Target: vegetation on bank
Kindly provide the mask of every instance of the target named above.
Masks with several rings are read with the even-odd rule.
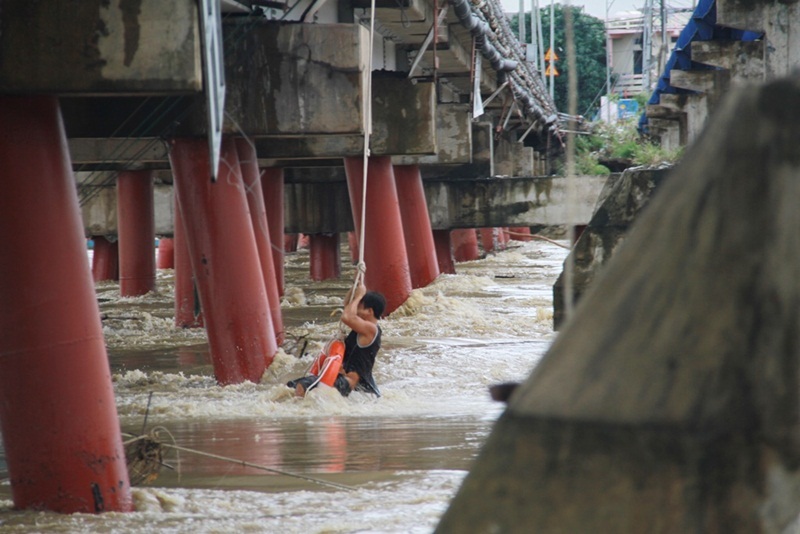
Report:
[[[566,111],[567,103],[569,70],[564,49],[565,35],[565,10],[571,10],[573,19],[578,82],[577,92],[578,114],[596,119],[587,126],[582,126],[583,133],[576,135],[575,174],[602,175],[621,171],[626,168],[645,165],[674,164],[681,156],[682,150],[667,151],[645,136],[641,135],[637,129],[639,116],[609,125],[599,115],[600,96],[606,92],[606,44],[604,22],[583,12],[583,7],[560,4],[554,4],[554,37],[556,52],[560,59],[556,64],[559,74],[554,81],[554,97],[557,109]],[[549,34],[550,12],[549,6],[540,10],[543,30]],[[639,109],[644,111],[648,95],[643,93],[634,97],[639,103]],[[565,174],[565,156],[561,157],[555,168],[557,174]],[[518,13],[509,17],[512,30],[517,33],[519,21]],[[523,19],[526,28],[530,28],[530,12]],[[532,42],[529,30],[526,35],[526,42]],[[615,94],[610,94],[612,101],[620,97]]]
[[[620,171],[625,168],[637,166],[650,166],[676,163],[683,154],[683,147],[676,150],[665,150],[657,143],[642,135],[638,130],[638,117],[610,124],[602,121],[597,121],[589,125],[587,133],[575,135],[575,173],[581,175],[602,175]],[[562,157],[556,173],[563,174],[565,170],[565,157]]]

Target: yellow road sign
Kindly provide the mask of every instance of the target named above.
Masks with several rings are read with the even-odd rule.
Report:
[[[545,72],[545,76],[559,76],[559,73],[554,66],[550,65],[548,65]]]

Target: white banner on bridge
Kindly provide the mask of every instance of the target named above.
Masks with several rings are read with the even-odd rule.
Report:
[[[480,53],[475,54],[473,89],[473,106],[472,115],[473,119],[477,118],[484,114],[484,109],[480,91],[481,83],[482,61]]]

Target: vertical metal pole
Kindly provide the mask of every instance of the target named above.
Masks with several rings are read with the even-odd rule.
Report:
[[[526,42],[527,38],[526,34],[525,15],[525,0],[519,0],[519,10],[518,27],[519,39],[520,43],[524,46]]]
[[[669,43],[666,31],[667,13],[664,0],[660,0],[661,35],[661,42],[658,71],[662,72],[665,67],[668,55],[668,51]]]
[[[554,0],[551,0],[550,11],[550,50],[555,54],[554,47]],[[554,99],[554,69],[551,68],[550,80],[549,89],[551,99]]]
[[[536,0],[531,0],[531,18],[530,23],[531,41],[533,53],[532,62],[534,66],[538,69],[538,58],[539,40],[537,39],[536,26]]]
[[[652,59],[652,0],[646,0],[643,11],[642,40],[642,82],[644,91],[649,92],[651,85]]]
[[[609,17],[609,9],[611,4],[606,0],[605,4],[606,12],[605,22],[606,36],[606,122],[611,123],[610,115],[611,101],[610,103],[611,89],[611,69],[613,53],[612,50],[612,41],[610,36]]]
[[[539,0],[534,0],[536,3],[536,14],[537,26],[539,49],[539,71],[544,74],[545,68],[544,53],[545,55],[541,15],[541,9],[539,4]]]

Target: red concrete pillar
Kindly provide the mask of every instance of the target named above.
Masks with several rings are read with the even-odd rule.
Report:
[[[275,273],[269,229],[261,182],[261,175],[258,165],[255,147],[245,138],[237,138],[235,142],[240,163],[243,180],[261,266],[266,291],[269,305],[269,312],[273,328],[273,340],[276,344],[274,351],[270,355],[270,362],[277,350],[277,346],[282,344],[285,337],[280,300]]]
[[[530,227],[514,227],[510,228],[511,232],[512,232],[511,237],[513,239],[526,242],[531,240],[531,234]]]
[[[479,258],[480,254],[478,246],[477,235],[475,229],[456,229],[451,231],[451,237],[455,261],[459,262],[475,260]]]
[[[398,165],[393,168],[401,213],[411,279],[413,288],[425,287],[433,281],[439,274],[439,270],[428,211],[420,172],[418,165]]]
[[[179,205],[177,192],[174,196],[174,224],[173,222],[175,275],[174,289],[175,325],[182,328],[195,328],[204,326],[202,309],[192,268],[183,219]]]
[[[308,249],[310,246],[310,239],[308,235],[301,233],[297,235],[297,249],[299,250]]]
[[[0,389],[0,423],[14,506],[65,513],[133,510],[128,476],[99,311],[87,259],[83,225],[57,97],[11,97],[0,97],[0,166],[5,177],[0,202],[0,303]]]
[[[482,247],[485,252],[491,252],[498,248],[496,243],[497,239],[497,228],[479,228],[480,242]]]
[[[502,247],[503,249],[507,248],[507,245],[510,240],[510,236],[508,227],[501,227],[499,235],[502,236]]]
[[[162,237],[159,240],[157,256],[157,269],[174,269],[174,238]]]
[[[117,208],[119,247],[120,296],[139,296],[155,290],[155,256],[154,245],[155,233],[153,187],[153,171],[124,171],[119,173],[117,180]]]
[[[261,182],[269,231],[275,275],[279,296],[284,295],[284,250],[283,246],[284,232],[284,172],[282,168],[269,167],[261,169]]]
[[[452,244],[450,234],[450,230],[433,230],[434,243],[437,255],[437,260],[440,273],[452,274],[456,274],[454,258],[453,259]]]
[[[358,236],[357,238],[356,233],[351,231],[347,233],[348,235],[348,247],[349,247],[352,264],[356,265],[358,263],[359,255]]]
[[[366,203],[366,229],[363,247],[366,266],[365,285],[370,289],[383,293],[387,302],[386,314],[391,313],[407,299],[411,290],[411,283],[399,204],[391,160],[389,156],[369,157],[368,166],[368,179]],[[362,205],[363,177],[363,157],[349,157],[344,159],[351,205],[356,233],[360,236]]]
[[[103,236],[93,236],[94,245],[92,263],[92,272],[94,281],[115,280],[119,280],[118,259],[118,248],[117,241],[112,242]]]
[[[171,139],[170,158],[193,270],[202,306],[216,379],[222,385],[259,381],[271,356],[267,333],[271,328],[266,291],[251,221],[249,216],[235,144],[227,137],[222,144],[217,182],[211,182],[208,171],[209,159],[208,142],[204,139]]]
[[[284,248],[285,252],[296,252],[298,249],[298,234],[284,234],[283,238]]]
[[[313,281],[320,281],[339,278],[341,274],[340,249],[339,234],[310,234],[310,274]]]

